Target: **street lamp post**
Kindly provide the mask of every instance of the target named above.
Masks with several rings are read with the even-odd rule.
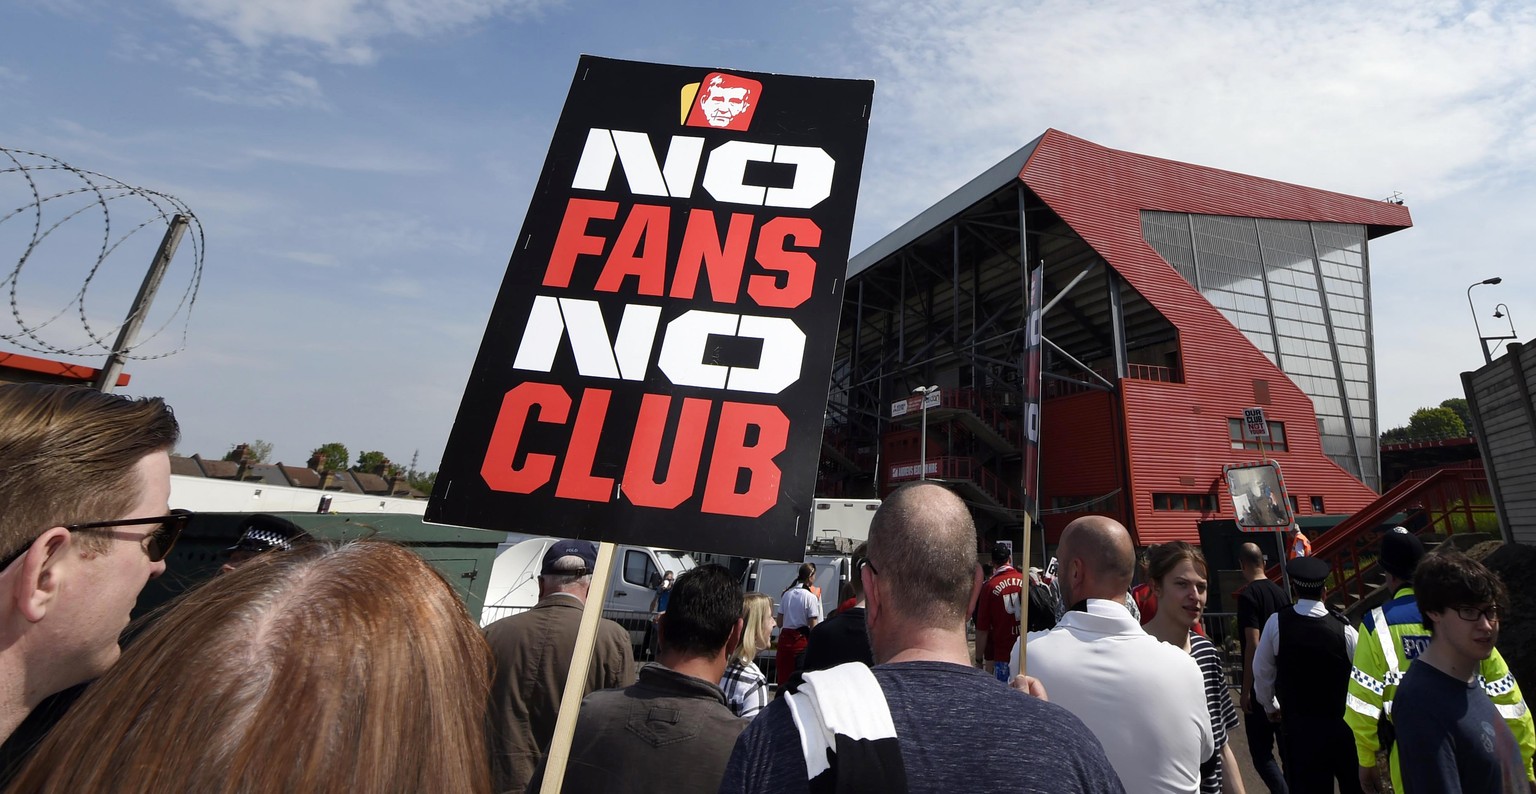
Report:
[[[1492,316],[1496,319],[1502,318],[1506,320],[1509,326],[1510,334],[1497,336],[1480,337],[1486,353],[1488,342],[1496,342],[1510,340],[1514,340],[1518,338],[1512,322],[1512,315],[1506,304],[1500,303],[1496,305],[1495,311]]]
[[[926,480],[926,451],[928,395],[939,390],[939,386],[932,385],[924,387],[918,387],[913,390],[914,394],[921,395],[921,425],[920,448],[920,480]]]
[[[1485,364],[1491,364],[1491,355],[1487,348],[1485,339],[1481,333],[1480,324],[1476,314],[1475,307],[1472,302],[1470,293],[1473,288],[1480,285],[1496,285],[1502,282],[1502,277],[1492,277],[1473,284],[1468,287],[1466,292],[1470,310],[1474,318],[1475,328],[1478,334],[1480,347],[1485,357]]]

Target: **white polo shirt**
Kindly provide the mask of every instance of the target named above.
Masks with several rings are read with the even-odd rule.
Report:
[[[1202,675],[1195,660],[1182,649],[1149,636],[1121,602],[1089,598],[1086,611],[1066,611],[1055,629],[1028,634],[1028,674],[1042,681],[1050,701],[1071,711],[1096,735],[1127,792],[1196,792],[1200,784],[1200,764],[1213,755],[1215,748]],[[1016,674],[1019,664],[1019,646],[1015,643],[1011,663]]]
[[[784,593],[781,598],[780,613],[783,618],[782,627],[804,631],[813,617],[818,623],[822,618],[822,602],[808,589],[797,585]]]

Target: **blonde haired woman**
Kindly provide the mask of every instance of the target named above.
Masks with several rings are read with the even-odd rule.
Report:
[[[744,622],[741,642],[731,655],[730,660],[720,682],[728,704],[736,716],[751,720],[768,704],[771,696],[766,678],[754,662],[756,655],[770,645],[773,623],[771,598],[763,593],[754,592],[744,595],[742,615]]]

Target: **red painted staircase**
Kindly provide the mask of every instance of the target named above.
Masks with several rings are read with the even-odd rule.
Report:
[[[1385,580],[1376,565],[1382,527],[1400,524],[1419,536],[1428,548],[1451,537],[1482,532],[1498,537],[1498,523],[1486,475],[1480,461],[1470,461],[1412,472],[1366,508],[1359,511],[1313,540],[1313,556],[1326,560],[1332,570],[1325,586],[1325,602],[1355,619],[1369,607]],[[1273,581],[1283,582],[1279,564],[1266,571]]]

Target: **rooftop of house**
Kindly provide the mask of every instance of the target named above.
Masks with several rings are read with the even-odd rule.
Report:
[[[333,472],[322,472],[310,467],[285,465],[281,462],[245,464],[236,461],[206,459],[197,453],[188,457],[173,455],[171,459],[172,473],[177,475],[264,483],[274,485],[403,498],[424,499],[428,495],[408,485],[405,475],[386,476],[381,473],[345,470]]]

